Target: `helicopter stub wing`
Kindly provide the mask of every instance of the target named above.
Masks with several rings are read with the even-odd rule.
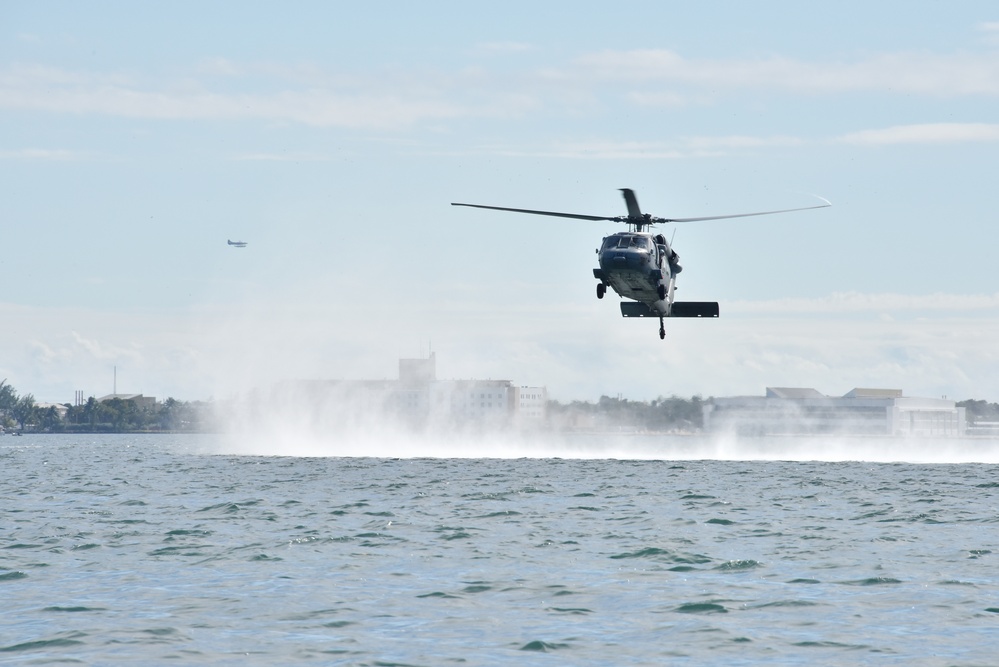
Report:
[[[694,318],[706,317],[713,318],[719,317],[719,306],[718,302],[675,302],[672,304],[671,317]]]
[[[678,318],[719,318],[719,302],[673,302],[670,317]],[[620,306],[622,316],[627,318],[640,317],[660,317],[659,313],[655,312],[644,302],[621,302]]]

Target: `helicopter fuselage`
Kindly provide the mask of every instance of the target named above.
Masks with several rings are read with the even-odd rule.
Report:
[[[675,288],[675,276],[681,270],[676,253],[671,249],[664,236],[641,232],[620,232],[605,237],[597,251],[599,267],[592,272],[602,285],[609,286],[622,297],[645,303],[654,314],[664,317],[669,316]],[[604,290],[598,286],[598,296],[602,296]]]

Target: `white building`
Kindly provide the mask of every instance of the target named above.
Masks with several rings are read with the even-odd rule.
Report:
[[[436,356],[432,352],[427,359],[399,359],[399,381],[350,381],[313,383],[309,392],[313,394],[329,394],[334,391],[341,395],[349,396],[351,404],[360,412],[381,414],[417,428],[444,429],[455,427],[528,428],[545,422],[547,407],[547,390],[543,387],[517,387],[509,380],[437,380],[436,375]]]
[[[815,434],[914,436],[964,436],[966,428],[964,408],[958,408],[953,400],[941,399],[904,397],[900,389],[854,389],[841,397],[826,396],[811,388],[768,388],[764,397],[733,397],[712,399],[703,406],[704,430],[708,432],[732,432],[744,435],[792,435]]]
[[[460,381],[435,382],[434,390],[447,396],[446,417],[456,424],[480,423],[486,425],[505,425],[511,423],[515,410],[515,388],[509,380],[460,380]],[[445,414],[438,413],[435,417],[445,417]],[[444,406],[438,403],[439,408]]]
[[[515,412],[518,425],[526,427],[542,424],[546,420],[548,398],[547,389],[543,387],[535,387],[523,386],[515,389]]]

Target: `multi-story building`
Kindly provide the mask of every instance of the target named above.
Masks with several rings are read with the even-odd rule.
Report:
[[[332,426],[359,424],[385,425],[392,424],[420,429],[479,428],[528,428],[542,423],[546,417],[547,391],[545,387],[518,387],[508,380],[436,380],[436,356],[432,352],[427,359],[399,359],[399,380],[367,381],[313,381],[287,382],[275,388],[276,397],[272,404],[281,405],[294,404],[293,412],[314,423],[318,420]]]
[[[527,427],[541,423],[546,418],[547,390],[543,387],[517,387],[509,380],[436,380],[435,353],[431,353],[428,359],[399,359],[400,379],[394,390],[397,397],[392,403],[403,408],[405,413],[424,423],[437,426],[452,426]]]
[[[523,386],[515,388],[516,414],[519,425],[526,426],[541,424],[546,419],[548,398],[547,389],[543,387],[536,387]]]

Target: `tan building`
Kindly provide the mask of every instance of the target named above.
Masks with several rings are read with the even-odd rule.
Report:
[[[98,398],[97,401],[102,403],[114,399],[118,399],[135,403],[140,409],[147,410],[153,410],[156,406],[156,401],[155,397],[146,397],[141,394],[112,394]]]

